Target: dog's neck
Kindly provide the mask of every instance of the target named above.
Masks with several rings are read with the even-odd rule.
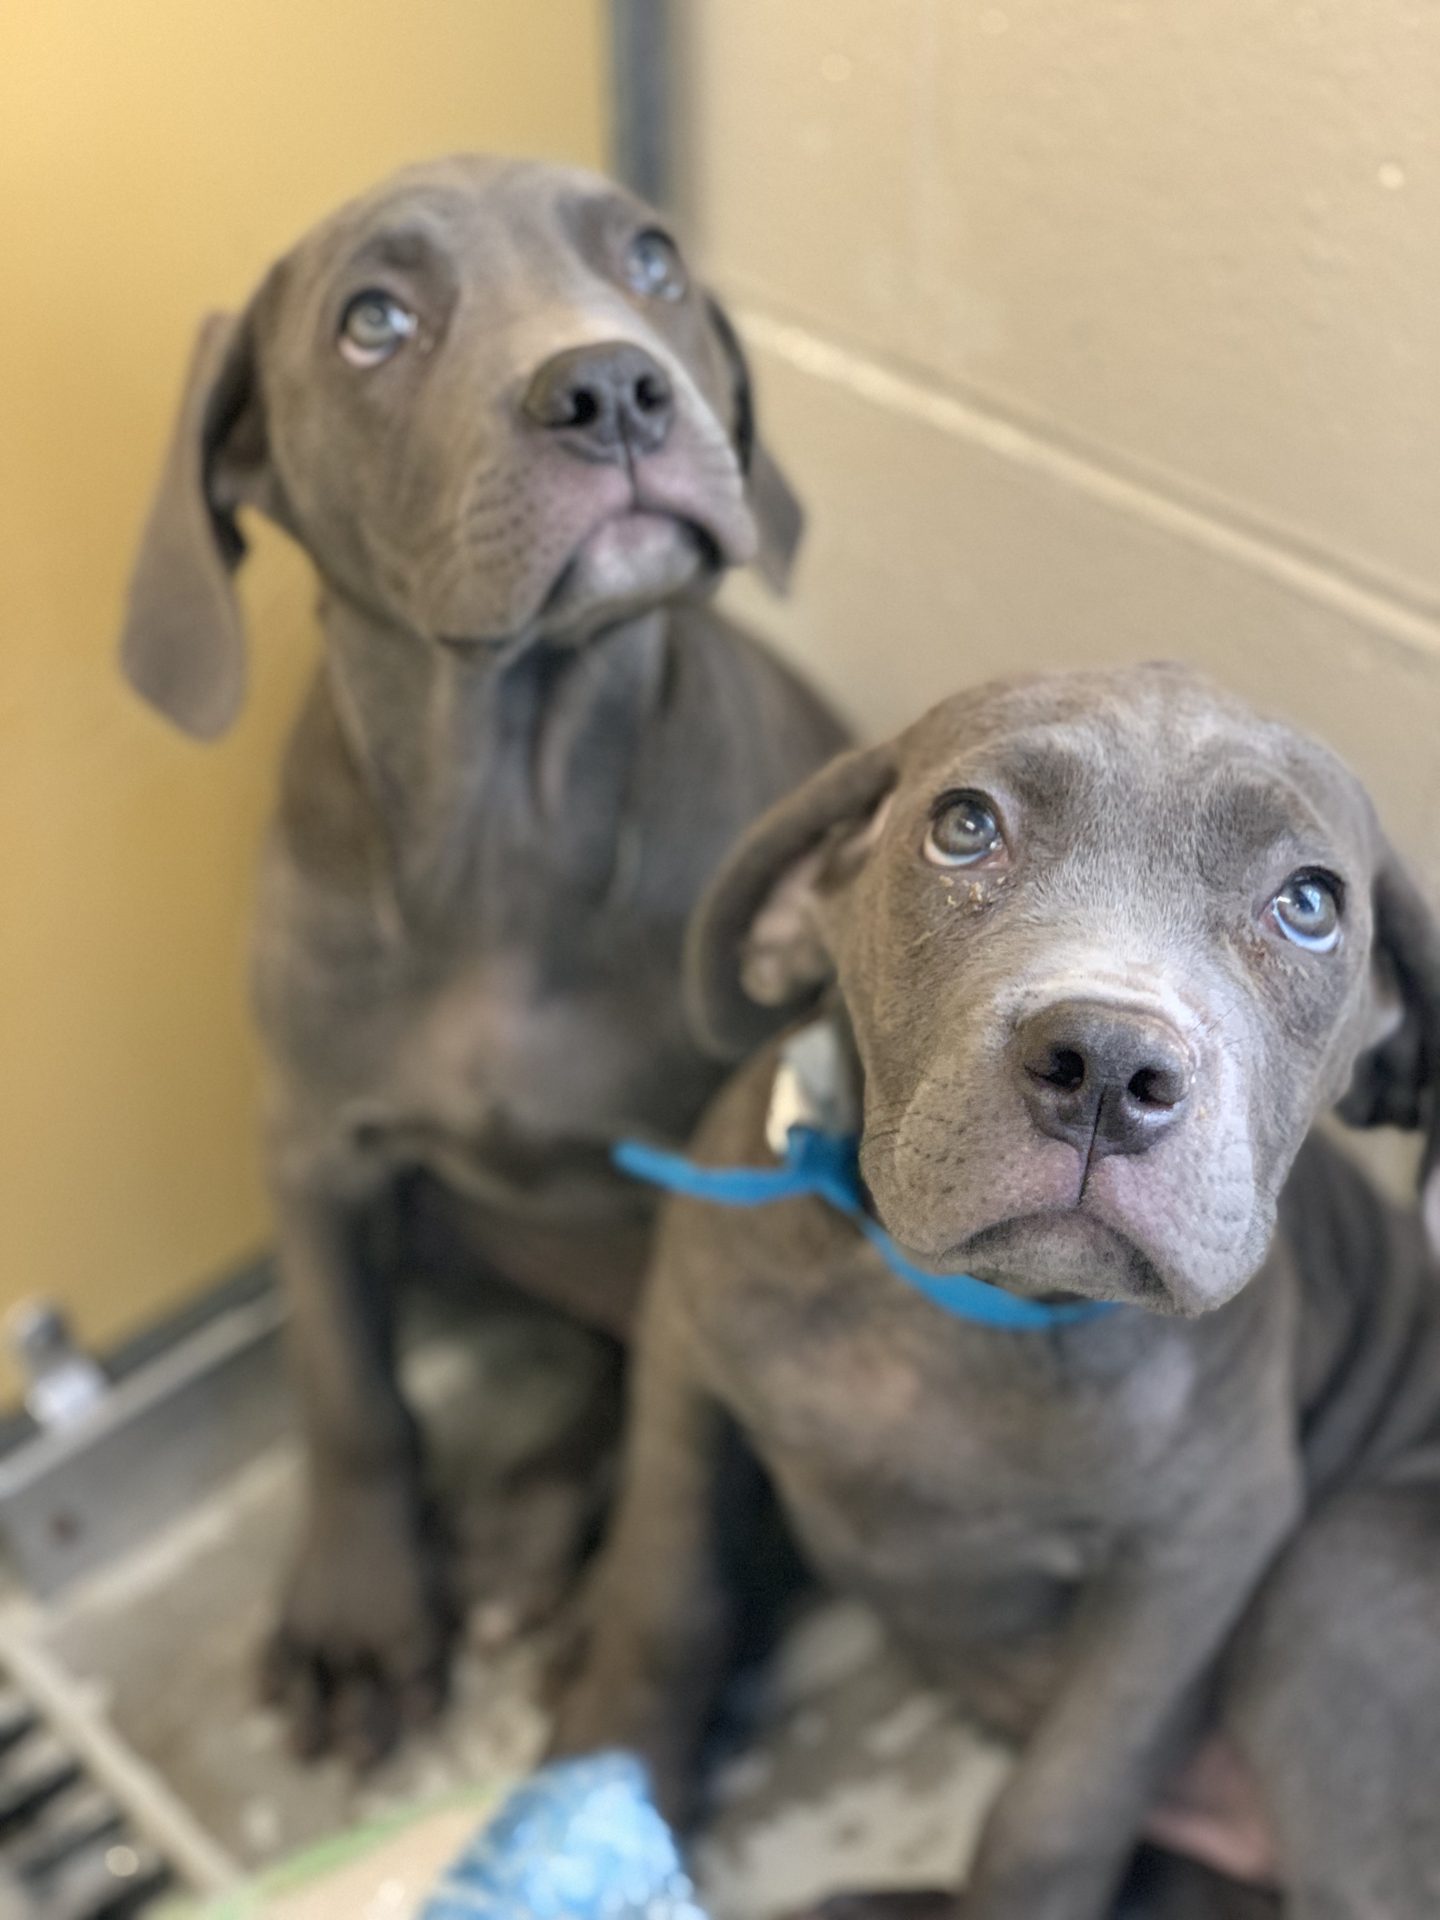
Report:
[[[503,877],[510,886],[526,868],[553,876],[558,865],[578,886],[602,895],[615,878],[641,738],[663,699],[670,616],[664,606],[635,615],[576,645],[557,646],[538,641],[463,649],[442,645],[389,622],[331,591],[321,604],[326,643],[324,677],[339,727],[376,818],[399,901],[407,920],[432,921],[471,889],[468,878]]]

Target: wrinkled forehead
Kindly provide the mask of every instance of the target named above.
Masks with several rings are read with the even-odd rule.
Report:
[[[1372,811],[1360,782],[1327,747],[1291,726],[1265,718],[1226,692],[1181,669],[1155,667],[997,683],[945,703],[914,728],[903,757],[903,784],[933,795],[955,786],[984,786],[1034,820],[1056,822],[1097,852],[1107,843],[1131,847],[1138,841],[1174,846],[1219,834],[1230,845],[1259,847],[1286,839],[1350,860],[1369,858],[1376,840]]]
[[[409,169],[342,208],[301,240],[285,261],[287,276],[299,297],[364,268],[408,272],[438,260],[458,282],[480,281],[501,300],[513,288],[518,299],[533,302],[540,291],[571,292],[585,279],[613,229],[640,224],[649,214],[643,203],[612,182],[587,170],[483,156],[459,156]]]

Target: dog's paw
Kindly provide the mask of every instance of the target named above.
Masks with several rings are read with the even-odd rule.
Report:
[[[952,1892],[913,1889],[909,1890],[835,1895],[801,1911],[786,1916],[786,1920],[962,1920],[963,1906],[962,1899]]]
[[[263,1694],[287,1719],[295,1752],[307,1760],[334,1753],[362,1770],[385,1758],[405,1733],[435,1719],[445,1703],[459,1616],[450,1581],[449,1557],[439,1528],[430,1521],[401,1525],[390,1512],[367,1514],[351,1509],[349,1527],[318,1526],[304,1545],[276,1630],[263,1656]]]

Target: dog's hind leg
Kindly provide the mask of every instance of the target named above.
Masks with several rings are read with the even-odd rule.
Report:
[[[455,1580],[479,1644],[495,1647],[547,1622],[575,1596],[582,1569],[599,1539],[613,1491],[624,1409],[623,1374],[625,1347],[649,1251],[649,1214],[557,1227],[546,1222],[504,1220],[421,1173],[405,1184],[405,1270],[460,1298],[530,1303],[525,1311],[545,1317],[548,1308],[589,1325],[589,1337],[577,1335],[576,1395],[567,1396],[554,1425],[532,1434],[518,1457],[511,1456],[497,1482],[474,1470],[485,1443],[471,1435],[462,1478],[438,1462],[455,1534]]]
[[[624,1406],[623,1350],[597,1341],[586,1392],[565,1426],[534,1452],[515,1464],[482,1502],[451,1500],[456,1519],[456,1578],[467,1607],[473,1607],[471,1634],[485,1647],[501,1646],[575,1608],[585,1565],[601,1539],[613,1493]]]
[[[1227,1675],[1221,1717],[1258,1779],[1276,1838],[1287,1920],[1434,1920],[1440,1909],[1440,1488],[1434,1474],[1349,1488],[1314,1513],[1273,1570],[1243,1627]]]

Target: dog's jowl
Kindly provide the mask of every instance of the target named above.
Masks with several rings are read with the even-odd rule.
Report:
[[[609,1142],[626,1129],[681,1135],[715,1082],[715,1068],[689,1037],[678,992],[682,929],[700,888],[737,832],[839,745],[837,725],[792,677],[702,603],[724,569],[756,560],[778,581],[799,534],[796,506],[757,434],[748,374],[733,330],[655,214],[600,178],[536,164],[459,158],[403,174],[332,217],[276,264],[244,312],[205,327],[136,569],[122,655],[138,689],[189,733],[210,738],[231,724],[244,696],[244,634],[231,578],[245,551],[236,510],[256,507],[303,544],[321,579],[325,656],[293,738],[261,886],[256,984],[269,1057],[272,1180],[313,1478],[308,1533],[275,1651],[274,1677],[310,1746],[342,1735],[365,1755],[437,1700],[453,1620],[412,1417],[396,1386],[389,1282],[419,1233],[461,1235],[478,1263],[616,1332],[627,1326],[643,1261],[648,1205],[609,1169]]]
[[[1219,1874],[1270,1881],[1296,1920],[1428,1920],[1440,1907],[1440,1296],[1418,1212],[1389,1205],[1314,1122],[1344,1098],[1351,1118],[1435,1122],[1440,936],[1356,781],[1326,749],[1175,668],[1156,667],[992,685],[944,704],[893,743],[842,757],[750,831],[700,909],[690,955],[697,1011],[716,1041],[742,1051],[780,1014],[800,1025],[759,1049],[712,1105],[693,1151],[706,1168],[819,1167],[821,1192],[748,1209],[689,1196],[667,1211],[648,1298],[622,1510],[598,1578],[591,1652],[562,1714],[559,1747],[630,1746],[646,1755],[668,1810],[685,1813],[700,1740],[746,1601],[732,1575],[751,1494],[736,1457],[762,1468],[816,1571],[869,1604],[963,1707],[1019,1744],[1019,1765],[990,1815],[967,1892],[838,1900],[835,1915],[1104,1920],[1147,1830]],[[1130,1882],[1126,1915],[1192,1914],[1193,1864]],[[970,1289],[931,1287],[926,1276],[959,1272]]]

